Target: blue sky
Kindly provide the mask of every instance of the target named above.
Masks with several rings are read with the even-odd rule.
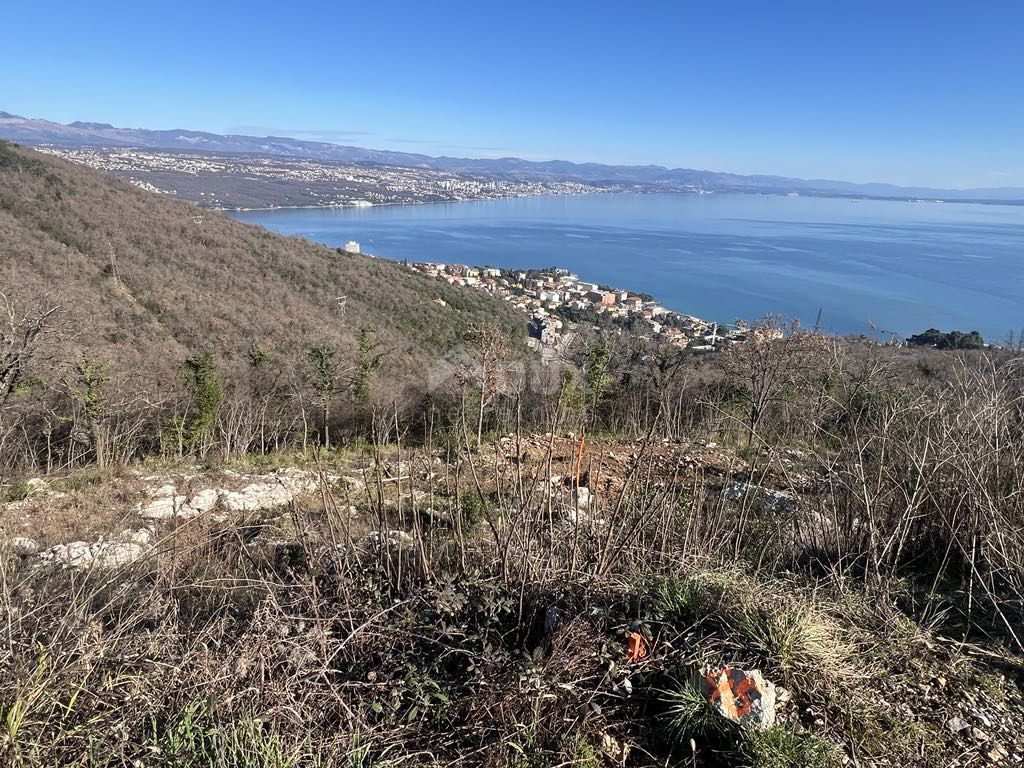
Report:
[[[1021,0],[808,2],[651,1],[389,2],[117,2],[11,3],[3,10],[4,43],[0,50],[0,110],[61,121],[94,120],[118,125],[286,135],[431,154],[656,164],[738,172],[943,186],[1024,186],[1024,4]]]

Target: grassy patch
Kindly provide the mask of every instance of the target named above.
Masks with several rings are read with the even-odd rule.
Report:
[[[29,492],[29,488],[27,484],[23,482],[16,482],[5,487],[0,494],[0,501],[5,503],[10,502],[21,501],[28,497]]]
[[[746,768],[828,768],[843,765],[843,761],[835,748],[812,734],[796,734],[780,726],[774,726],[769,729],[745,732],[737,750],[739,760],[737,764]]]

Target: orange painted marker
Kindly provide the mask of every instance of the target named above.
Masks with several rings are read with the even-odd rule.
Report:
[[[627,636],[627,660],[634,663],[640,661],[648,656],[649,653],[647,641],[637,632],[629,632]]]

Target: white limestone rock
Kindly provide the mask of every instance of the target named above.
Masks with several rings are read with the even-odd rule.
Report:
[[[98,567],[119,567],[131,564],[142,558],[149,550],[149,546],[133,541],[118,541],[93,545],[93,564]]]
[[[4,542],[3,547],[8,551],[16,555],[23,556],[28,556],[35,555],[39,550],[39,544],[34,540],[30,538],[21,536],[15,536]]]
[[[365,536],[362,541],[363,546],[373,551],[377,551],[386,545],[392,552],[411,550],[415,548],[415,540],[413,536],[406,531],[398,530],[390,530],[382,537],[380,531],[372,531]]]
[[[153,533],[152,529],[148,528],[142,528],[133,530],[129,529],[121,532],[118,537],[119,542],[131,543],[146,547],[150,545],[152,539]]]
[[[56,545],[40,553],[40,560],[55,562],[59,564],[71,567],[84,567],[92,564],[94,554],[91,545],[83,541],[76,541],[68,543]]]
[[[750,483],[740,482],[735,482],[725,488],[722,494],[725,499],[736,502],[742,502],[746,499],[767,511],[778,514],[791,514],[797,511],[798,505],[798,500],[794,493],[786,491],[778,491]]]
[[[140,560],[152,549],[150,542],[153,532],[146,528],[135,530],[127,530],[120,533],[115,540],[108,541],[103,539],[91,543],[79,541],[56,545],[38,554],[41,563],[53,563],[70,568],[112,568],[125,566]]]
[[[196,517],[212,510],[219,502],[224,491],[214,488],[209,488],[201,491],[191,497],[186,503],[179,513],[180,517]]]
[[[139,516],[144,519],[160,521],[174,518],[184,506],[187,500],[185,496],[181,495],[174,495],[173,490],[171,495],[164,496],[157,498],[142,506],[139,510]]]

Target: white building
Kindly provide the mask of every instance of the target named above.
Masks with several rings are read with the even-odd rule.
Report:
[[[345,244],[344,249],[345,251],[358,254],[361,253],[360,246],[359,242],[351,240]]]

